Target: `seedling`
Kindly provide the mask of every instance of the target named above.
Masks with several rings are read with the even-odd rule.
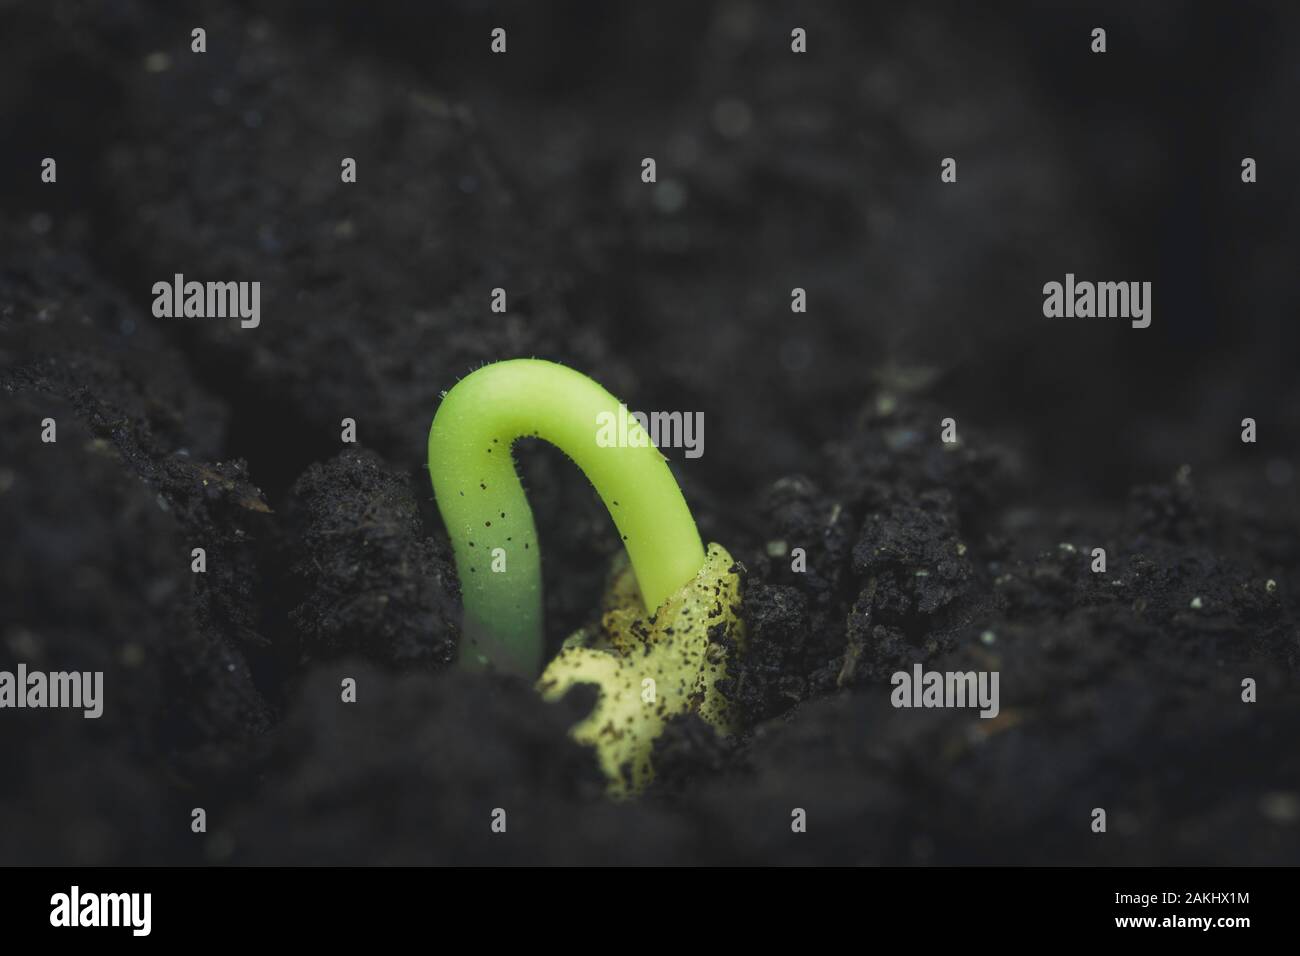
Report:
[[[428,463],[435,496],[453,547],[464,603],[461,663],[474,667],[488,664],[533,678],[541,671],[543,647],[541,565],[535,522],[511,455],[512,444],[521,437],[538,437],[560,447],[584,472],[609,510],[627,551],[646,610],[651,613],[676,590],[689,582],[704,564],[704,547],[690,512],[667,463],[626,408],[595,381],[565,366],[540,360],[518,359],[488,365],[467,376],[446,393],[433,421],[428,440]],[[600,422],[623,420],[628,442],[603,446],[596,441]]]
[[[589,478],[609,510],[625,546],[627,559],[611,577],[600,627],[572,635],[537,683],[547,700],[560,700],[575,684],[595,685],[600,692],[591,712],[571,730],[572,737],[595,749],[613,797],[635,794],[653,777],[651,751],[667,719],[694,712],[724,733],[730,732],[729,703],[718,685],[727,675],[731,655],[744,641],[737,568],[723,547],[711,543],[706,554],[691,514],[664,459],[626,408],[593,380],[561,365],[537,360],[512,360],[485,366],[465,378],[444,396],[429,433],[428,458],[435,496],[452,542],[464,598],[461,663],[471,667],[493,666],[529,676],[537,675],[542,659],[542,594],[537,530],[510,452],[519,437],[545,438],[567,453]],[[597,435],[612,421],[626,441],[602,444]]]

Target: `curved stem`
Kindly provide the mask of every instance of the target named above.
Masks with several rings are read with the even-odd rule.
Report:
[[[520,437],[540,437],[564,451],[589,478],[611,514],[627,550],[647,610],[652,613],[672,593],[692,579],[704,562],[704,549],[696,525],[666,461],[625,407],[595,381],[561,365],[531,358],[494,363],[472,373],[447,392],[435,416],[428,438],[429,471],[437,503],[452,542],[466,610],[460,659],[466,664],[493,665],[535,677],[542,665],[542,595],[539,552],[535,524],[511,454],[512,443]],[[608,443],[610,436],[626,436],[627,442]]]

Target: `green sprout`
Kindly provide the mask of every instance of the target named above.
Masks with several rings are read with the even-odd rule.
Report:
[[[572,634],[536,682],[545,700],[560,700],[576,685],[592,685],[599,691],[594,707],[569,731],[575,740],[595,750],[612,798],[637,794],[653,777],[652,746],[672,717],[694,713],[723,733],[732,732],[730,703],[722,689],[733,654],[744,645],[738,566],[719,544],[710,544],[706,553],[692,516],[666,462],[637,420],[598,383],[564,366],[539,360],[510,360],[486,366],[467,376],[445,395],[431,427],[428,446],[429,469],[437,503],[450,536],[463,592],[462,664],[472,667],[492,666],[532,677],[541,667],[543,641],[540,557],[535,526],[512,456],[512,444],[522,436],[546,439],[567,453],[591,480],[621,533],[626,555],[610,576],[599,626]]]
[[[512,457],[512,444],[523,436],[544,439],[564,451],[588,477],[608,509],[625,545],[646,610],[651,612],[695,576],[705,562],[704,547],[688,507],[666,461],[628,409],[592,379],[562,365],[536,359],[517,359],[490,364],[470,374],[446,393],[432,423],[428,440],[428,464],[436,500],[450,537],[463,594],[464,614],[461,661],[470,666],[488,665],[534,678],[541,671],[543,650],[541,565],[535,523]],[[598,442],[603,428],[613,422],[626,442]]]

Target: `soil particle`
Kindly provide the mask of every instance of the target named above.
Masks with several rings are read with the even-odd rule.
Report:
[[[459,587],[446,543],[426,535],[416,494],[407,473],[392,471],[374,452],[358,449],[341,452],[323,465],[311,465],[292,489],[286,516],[286,559],[289,566],[288,619],[295,633],[298,665],[355,654],[395,668],[412,667],[440,670],[455,659],[460,615]]]

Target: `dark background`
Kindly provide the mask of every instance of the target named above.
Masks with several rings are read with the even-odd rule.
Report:
[[[1297,554],[1296,232],[1300,15],[1290,4],[1037,4],[157,3],[0,3],[0,559],[0,667],[105,669],[107,706],[99,722],[56,711],[0,713],[0,861],[34,863],[497,862],[1292,863],[1300,846]],[[590,374],[636,408],[704,411],[705,456],[673,462],[703,532],[744,562],[750,646],[732,687],[745,733],[727,742],[697,721],[679,721],[660,744],[656,790],[630,806],[605,803],[592,761],[563,734],[583,702],[547,707],[523,684],[454,670],[460,597],[423,466],[425,438],[440,392],[478,364],[524,354],[560,360]],[[554,449],[519,448],[546,555],[548,634],[553,647],[593,615],[617,536],[586,481]],[[890,708],[888,675],[912,664],[1001,671],[1002,716]],[[173,276],[262,282],[262,324],[152,318],[150,287]],[[1070,271],[1083,279],[1153,282],[1153,323],[1042,317],[1042,285]],[[794,575],[771,542],[807,548],[810,573]],[[338,442],[341,418],[356,418],[361,450]],[[358,704],[338,703],[340,677],[359,679]],[[960,446],[939,443],[940,419],[957,419]],[[508,836],[489,833],[492,808],[508,809]],[[508,289],[509,314],[488,311],[492,287]],[[1088,552],[1107,548],[1108,574],[1090,574]],[[358,183],[339,183],[341,157],[357,158]],[[657,158],[659,184],[640,183],[642,157]],[[488,52],[494,26],[508,29],[508,54]],[[791,808],[808,810],[809,833],[790,834]],[[1091,808],[1108,809],[1109,833],[1090,833]],[[808,289],[808,314],[789,312],[792,287]],[[40,183],[42,157],[58,159],[58,184]],[[808,30],[808,54],[789,52],[792,27]],[[1108,29],[1108,53],[1089,52],[1092,27]],[[1259,681],[1259,703],[1240,703],[1244,676]],[[1258,160],[1259,183],[1240,182],[1242,157]],[[202,546],[210,571],[190,574],[190,548]],[[44,417],[58,419],[58,444],[39,442]],[[958,184],[939,182],[945,156],[958,159]],[[190,53],[192,27],[207,29],[207,54]],[[190,833],[190,808],[202,806],[209,832]],[[1245,416],[1258,420],[1259,442],[1239,441]]]

